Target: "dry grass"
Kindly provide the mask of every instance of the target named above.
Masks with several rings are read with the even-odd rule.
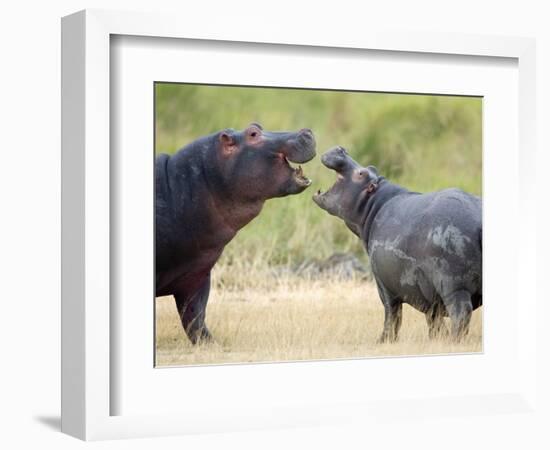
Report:
[[[268,269],[243,267],[223,263],[216,266],[207,312],[207,323],[217,342],[193,347],[184,334],[172,297],[158,298],[156,304],[157,366],[178,365],[349,358],[377,356],[475,352],[482,352],[482,315],[481,308],[474,312],[469,335],[463,342],[456,344],[445,338],[430,340],[427,335],[427,327],[424,315],[405,304],[403,314],[403,323],[398,343],[376,344],[383,326],[383,309],[374,284],[363,280],[319,279],[306,279],[290,274],[274,276]]]

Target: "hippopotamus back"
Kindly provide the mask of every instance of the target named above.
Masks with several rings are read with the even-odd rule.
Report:
[[[482,265],[481,236],[481,199],[457,189],[447,189],[439,192],[421,194],[408,192],[396,196],[387,201],[374,218],[371,229],[366,231],[365,241],[372,266],[373,273],[390,292],[399,293],[405,302],[426,313],[438,297],[447,295],[457,290],[464,290],[481,295]]]

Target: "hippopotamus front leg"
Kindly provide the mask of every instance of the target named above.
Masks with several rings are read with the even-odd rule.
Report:
[[[448,314],[451,320],[451,336],[453,340],[458,341],[467,335],[470,321],[473,309],[471,294],[465,290],[459,290],[441,297],[446,308]]]
[[[175,293],[174,295],[179,315],[184,329],[191,342],[194,344],[201,342],[209,341],[213,338],[206,326],[205,321],[206,307],[209,295],[210,287],[210,273],[208,275],[198,289],[191,295],[184,292]]]
[[[384,286],[377,282],[378,291],[384,307],[385,316],[383,332],[378,340],[379,343],[389,342],[393,342],[397,340],[402,321],[402,300],[399,298],[391,294]]]

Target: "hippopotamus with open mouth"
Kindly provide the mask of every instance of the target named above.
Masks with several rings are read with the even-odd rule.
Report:
[[[258,124],[253,123],[243,131],[228,129],[198,139],[171,156],[164,154],[158,156],[155,163],[156,267],[156,296],[174,295],[183,328],[193,344],[211,337],[205,323],[205,313],[210,287],[210,272],[225,247],[238,231],[257,216],[266,200],[301,193],[312,183],[305,177],[301,167],[293,168],[290,163],[304,163],[315,157],[315,140],[312,131],[306,128],[293,132],[267,132]]]
[[[369,256],[373,273],[385,312],[384,327],[380,342],[396,340],[401,324],[402,304],[407,303],[426,315],[430,338],[444,330],[443,316],[450,316],[452,337],[458,341],[467,333],[472,312],[482,304],[482,207],[480,198],[456,189],[447,189],[437,192],[424,194],[413,192],[390,182],[378,173],[373,166],[363,167],[354,161],[342,147],[337,147],[322,155],[322,164],[338,173],[336,183],[325,193],[318,191],[313,197],[314,202],[329,213],[342,219],[353,233],[361,239]]]

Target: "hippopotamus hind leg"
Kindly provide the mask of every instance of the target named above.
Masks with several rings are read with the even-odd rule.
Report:
[[[442,299],[448,314],[451,320],[451,335],[454,341],[458,341],[467,335],[473,309],[471,295],[467,290],[459,290],[442,297]]]
[[[191,342],[194,344],[201,342],[210,341],[212,337],[205,323],[206,307],[209,295],[210,287],[210,273],[195,293],[190,296],[183,292],[174,294],[179,315],[184,329]]]

